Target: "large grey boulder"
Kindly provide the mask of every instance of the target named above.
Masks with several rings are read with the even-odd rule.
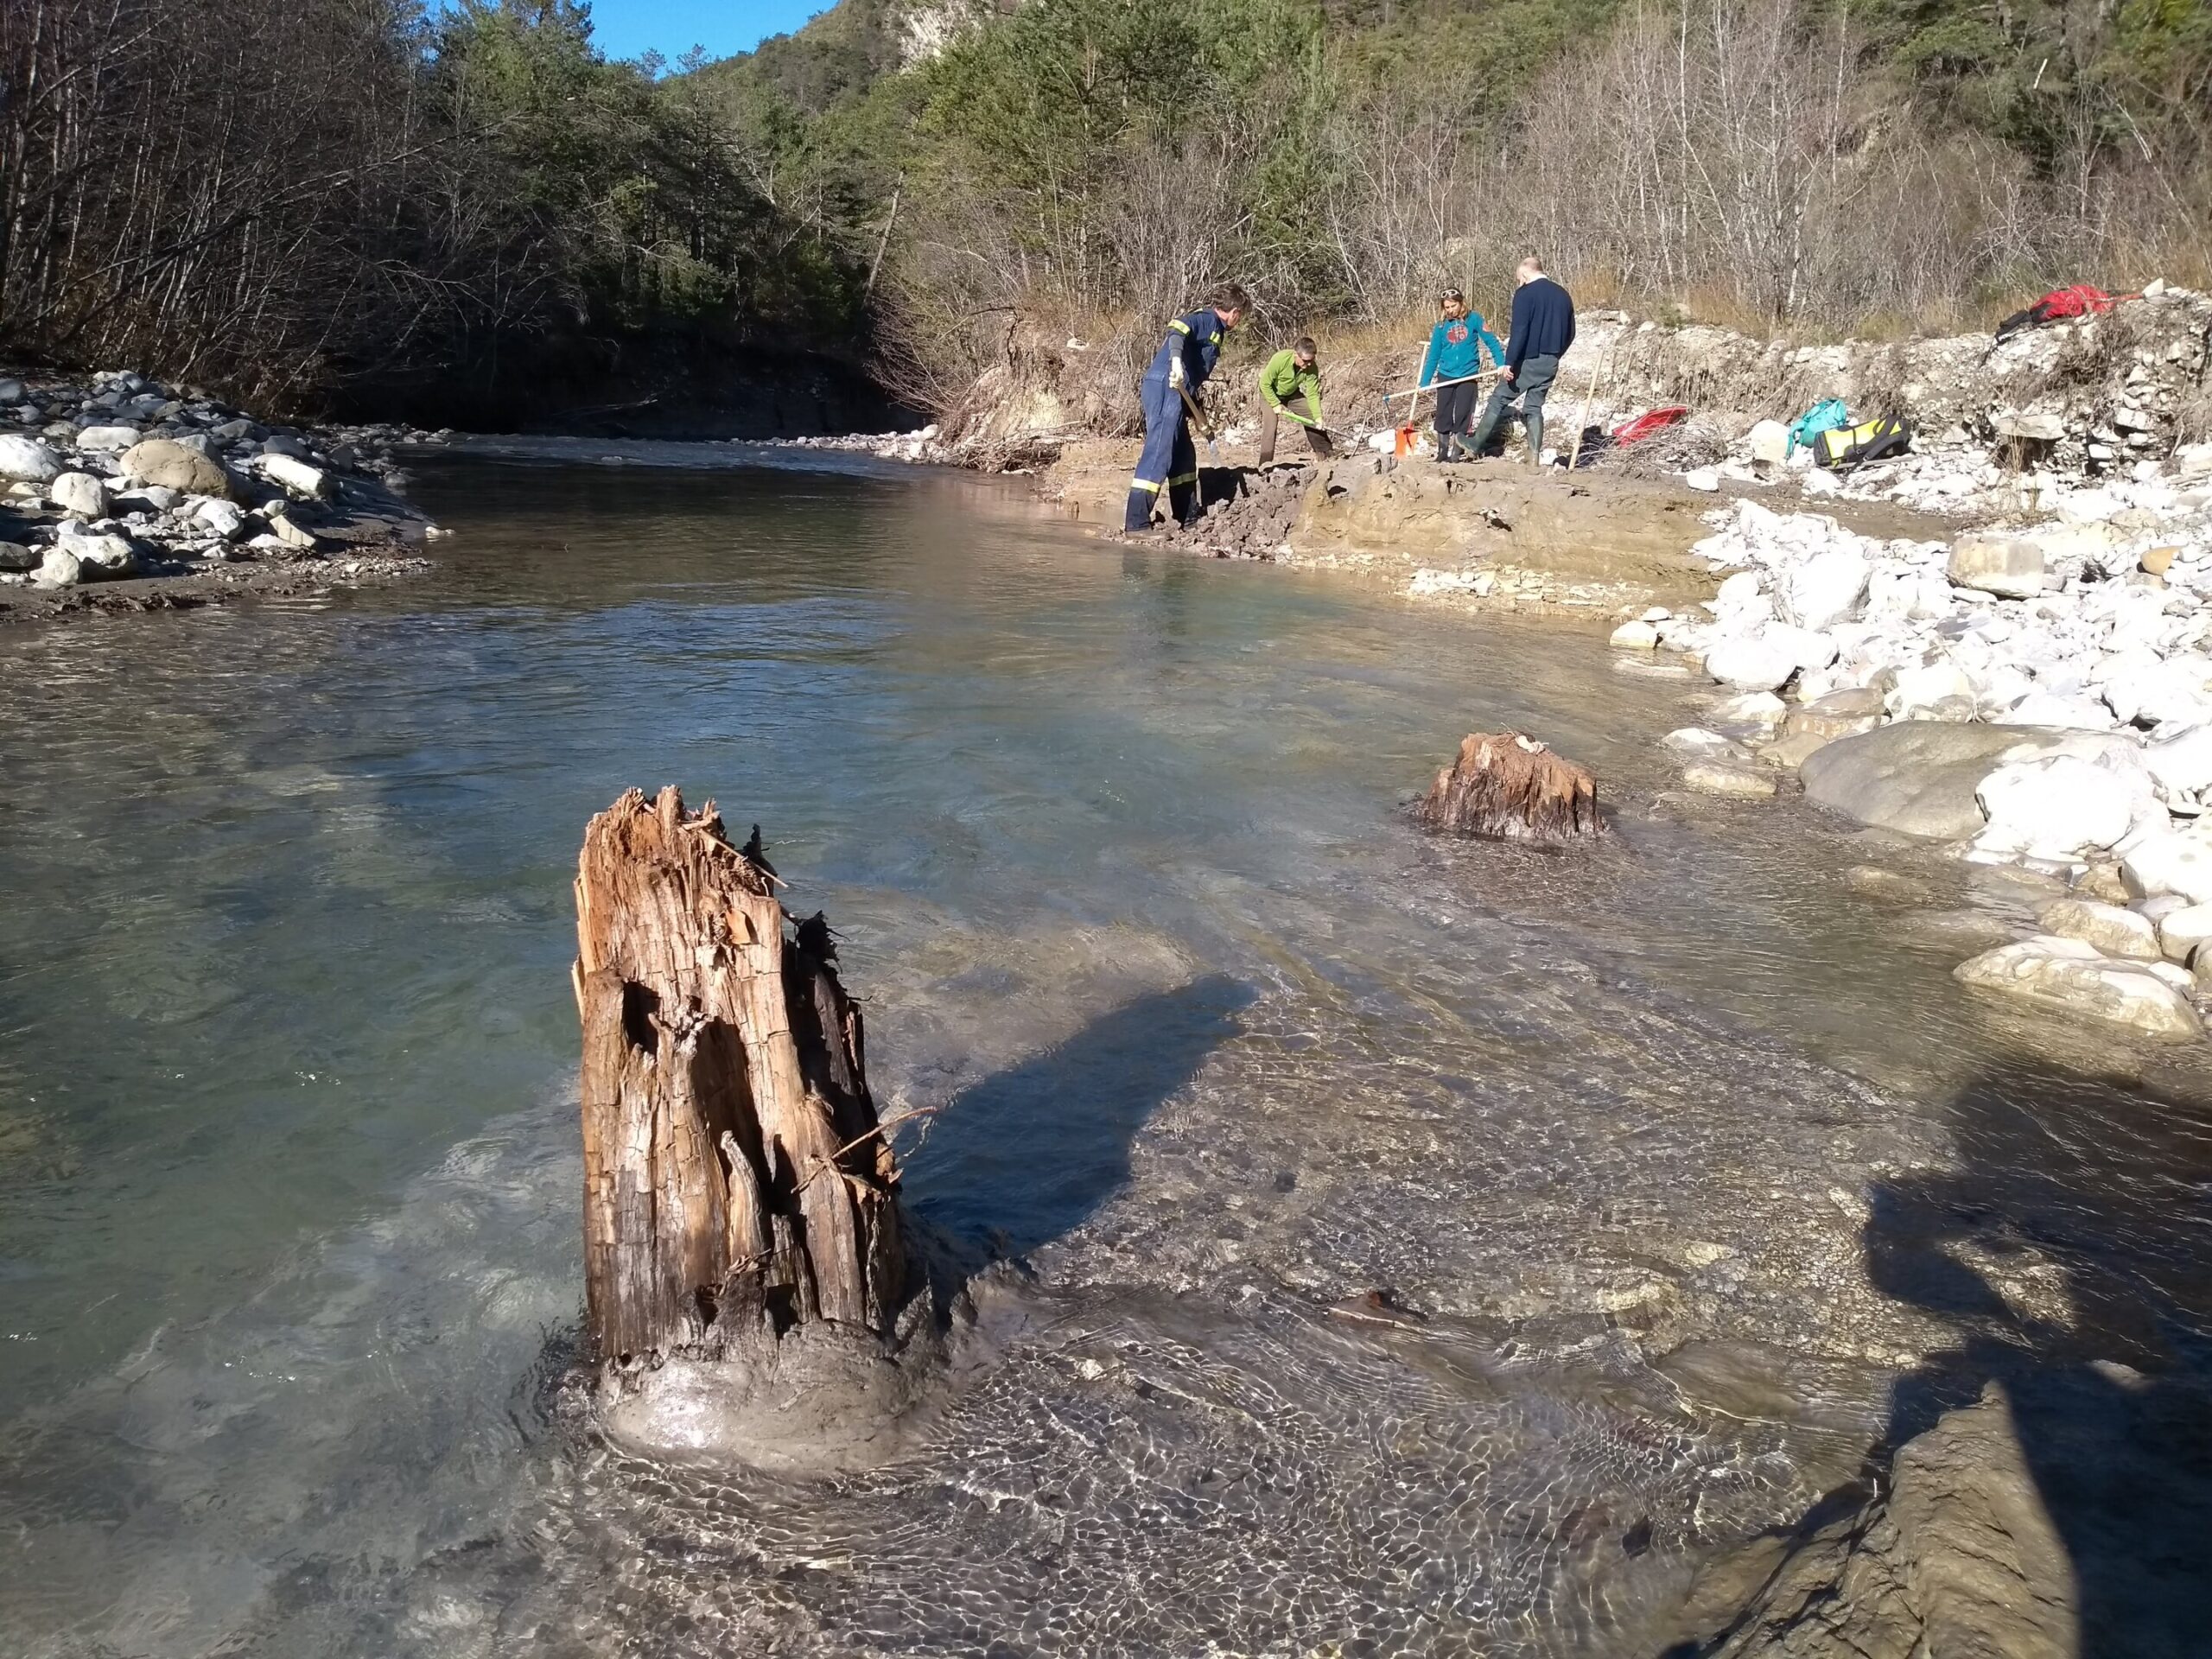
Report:
[[[122,424],[104,424],[86,427],[77,434],[76,442],[80,450],[118,452],[128,449],[140,440],[141,433],[137,427]]]
[[[1916,721],[1897,722],[1827,743],[1805,760],[1801,772],[1808,800],[1861,823],[1918,836],[1953,841],[1979,833],[1986,819],[1975,796],[1982,780],[2008,758],[2031,759],[2064,740],[2065,734],[2037,728]]]
[[[0,540],[0,571],[20,573],[35,570],[41,563],[42,551],[18,543]]]
[[[40,441],[16,435],[0,435],[0,479],[47,485],[64,470],[63,464],[55,452]]]
[[[233,493],[232,481],[227,472],[213,458],[178,441],[153,437],[133,445],[120,456],[120,463],[124,475],[140,482],[200,496],[226,497]]]

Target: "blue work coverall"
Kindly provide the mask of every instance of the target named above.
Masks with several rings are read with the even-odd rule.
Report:
[[[1227,331],[1217,312],[1210,306],[1170,321],[1165,339],[1141,384],[1141,397],[1146,426],[1144,444],[1128,499],[1124,529],[1134,533],[1148,528],[1154,505],[1163,487],[1168,492],[1170,509],[1178,523],[1191,522],[1199,470],[1182,391],[1196,392],[1206,382],[1216,365]]]

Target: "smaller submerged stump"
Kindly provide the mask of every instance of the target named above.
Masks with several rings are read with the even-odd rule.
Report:
[[[1519,733],[1471,734],[1463,741],[1453,763],[1440,770],[1429,791],[1414,805],[1415,817],[1433,830],[1472,836],[1560,843],[1594,837],[1603,833],[1595,779],[1588,770],[1554,753],[1544,743]]]

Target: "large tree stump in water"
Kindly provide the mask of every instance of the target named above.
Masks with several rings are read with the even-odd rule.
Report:
[[[575,884],[579,947],[573,978],[583,1031],[582,1106],[585,1159],[585,1260],[589,1326],[602,1360],[620,1363],[681,1353],[711,1356],[736,1339],[823,1320],[887,1334],[905,1290],[896,1167],[865,1081],[861,1019],[838,983],[830,933],[819,915],[787,931],[775,875],[759,855],[758,830],[745,850],[731,845],[712,804],[690,814],[672,786],[651,803],[632,789],[587,827]]]
[[[1560,757],[1535,739],[1511,732],[1495,734],[1473,734],[1464,739],[1453,763],[1440,770],[1429,791],[1415,804],[1415,814],[1429,827],[1469,836],[1558,842],[1594,836],[1603,832],[1595,779],[1586,769]]]

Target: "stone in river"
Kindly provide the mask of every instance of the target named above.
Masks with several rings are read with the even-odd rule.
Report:
[[[1788,712],[1782,726],[1785,737],[1809,735],[1829,741],[1871,730],[1882,723],[1883,696],[1872,688],[1847,688],[1829,693]]]
[[[1789,707],[1772,692],[1745,692],[1716,704],[1711,712],[1714,718],[1726,724],[1747,726],[1770,729],[1783,722]]]
[[[1770,641],[1763,635],[1751,638],[1736,637],[1720,640],[1706,654],[1706,671],[1712,678],[1741,691],[1775,691],[1789,681],[1799,667],[1796,654],[1783,641]]]
[[[1662,746],[1679,755],[1690,759],[1725,760],[1748,765],[1753,758],[1748,748],[1719,733],[1700,728],[1682,728],[1669,733],[1661,741]]]
[[[1777,780],[1774,772],[1716,760],[1693,760],[1683,767],[1681,779],[1688,787],[1705,793],[1746,798],[1771,798],[1777,791]]]
[[[227,472],[213,458],[175,441],[155,437],[130,446],[119,459],[124,475],[140,482],[203,496],[221,497],[232,493],[232,483]]]
[[[1786,731],[1763,751],[1761,758],[1770,766],[1787,770],[1797,770],[1817,752],[1835,740],[1820,732],[1802,730]]]
[[[45,486],[48,500],[70,516],[92,521],[106,517],[109,510],[108,491],[105,480],[84,472],[65,472],[56,476]]]
[[[17,543],[0,541],[0,571],[19,573],[35,570],[41,565],[42,551]]]
[[[16,435],[0,435],[0,479],[45,485],[64,471],[62,461],[52,448],[36,440]]]
[[[2155,961],[2162,956],[2159,933],[2148,918],[2133,910],[2109,904],[2077,899],[2065,899],[2047,905],[2037,913],[2037,923],[2046,933],[2085,941],[2107,957]]]
[[[2192,1041],[2202,1036],[2202,1026],[2188,997],[2150,963],[2108,959],[2083,940],[2039,935],[1975,956],[1954,970],[1955,977],[1970,986],[2005,995],[2042,1007],[2124,1027],[2158,1041]]]
[[[1867,824],[1935,839],[1957,839],[1979,833],[1986,821],[1975,795],[1982,779],[2009,755],[2031,756],[2049,748],[2057,736],[2027,728],[1904,721],[1830,742],[1802,764],[1807,797],[1815,804]]]
[[[1623,623],[1613,631],[1610,638],[1610,644],[1616,648],[1630,650],[1647,651],[1656,649],[1660,640],[1659,630],[1653,623],[1639,619]]]
[[[2157,933],[2164,957],[2177,963],[2189,963],[2195,959],[2201,946],[2212,939],[2212,905],[2185,904],[2168,911],[2157,919]],[[2158,901],[2146,901],[2146,912],[2150,904]]]
[[[113,424],[86,427],[76,435],[76,443],[80,449],[91,451],[119,451],[127,449],[137,443],[142,435],[139,429],[130,425]]]

